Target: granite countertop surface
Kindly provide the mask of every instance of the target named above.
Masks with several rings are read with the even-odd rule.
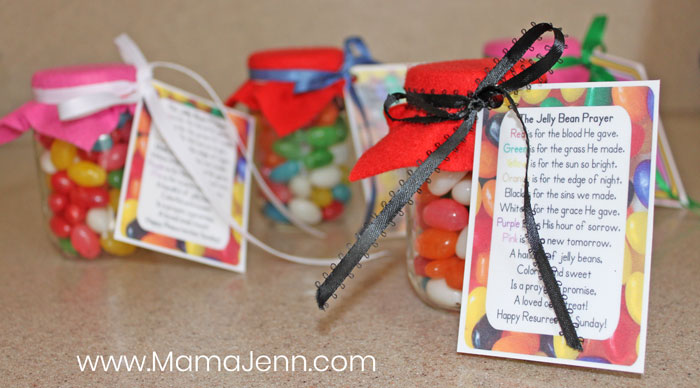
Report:
[[[642,375],[457,354],[458,314],[428,308],[416,297],[407,279],[403,240],[385,241],[382,246],[392,250],[392,257],[365,264],[325,313],[314,306],[315,282],[327,268],[302,266],[280,261],[251,246],[247,274],[237,274],[146,251],[127,258],[88,261],[64,259],[46,237],[42,220],[35,162],[28,135],[20,141],[0,147],[0,387],[114,387],[349,386],[577,387],[651,387],[700,385],[700,326],[700,215],[685,210],[656,208],[652,263],[646,370]],[[176,355],[240,355],[244,361],[251,351],[256,355],[303,355],[310,360],[319,355],[372,355],[376,361],[376,371],[314,372],[206,372],[80,372],[77,355],[151,355],[154,351],[165,357],[171,351]],[[664,122],[687,190],[700,198],[699,152],[700,115],[668,115]],[[285,250],[333,250],[346,244],[342,237],[313,243],[296,238],[274,239]],[[253,218],[253,230],[272,240],[272,231]]]

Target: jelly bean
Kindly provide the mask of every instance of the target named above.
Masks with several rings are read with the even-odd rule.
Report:
[[[336,219],[343,213],[344,207],[342,203],[338,201],[333,201],[332,203],[322,209],[322,216],[324,220],[329,221]]]
[[[147,151],[148,145],[148,137],[146,136],[139,136],[136,141],[136,146],[138,153],[141,157],[145,157]]]
[[[333,154],[329,150],[325,149],[315,149],[303,158],[303,162],[306,167],[310,169],[314,169],[328,165],[333,162]]]
[[[210,113],[215,116],[218,117],[223,118],[223,114],[220,109],[219,109],[215,107],[211,107],[211,109]]]
[[[501,125],[503,118],[506,115],[503,113],[499,113],[487,119],[487,120],[484,126],[484,132],[488,140],[495,145],[499,145],[500,131]]]
[[[64,209],[68,202],[68,198],[65,194],[57,193],[52,193],[48,198],[48,205],[54,214],[61,212]]]
[[[134,199],[128,199],[124,201],[121,211],[121,218],[122,216],[121,224],[121,229],[122,227],[121,233],[126,235],[126,229],[129,224],[136,219],[138,207],[138,201]]]
[[[430,178],[430,183],[428,184],[428,188],[431,193],[436,196],[442,196],[448,193],[467,173],[466,171],[460,171],[456,172],[450,171],[441,171],[441,172],[432,174]]]
[[[39,133],[35,133],[35,138],[45,149],[50,150],[53,142],[54,138]]]
[[[554,97],[549,97],[542,101],[540,105],[542,107],[561,107],[564,105],[561,101]]]
[[[94,259],[99,255],[101,251],[99,239],[97,235],[90,228],[83,224],[80,224],[73,226],[70,236],[71,244],[82,257],[89,259]]]
[[[77,255],[77,252],[71,243],[70,239],[68,238],[59,238],[58,241],[59,241],[59,245],[62,250],[69,255],[73,256]]]
[[[97,163],[103,168],[107,171],[111,171],[123,168],[125,163],[128,148],[127,144],[120,143],[115,145],[110,149],[99,154]]]
[[[350,199],[352,194],[350,188],[346,185],[341,183],[334,186],[331,191],[334,199],[342,203],[347,203]]]
[[[118,169],[108,173],[107,178],[108,185],[114,188],[120,188],[122,183],[123,177],[123,169]]]
[[[289,221],[272,203],[268,202],[263,206],[263,214],[267,217],[277,222],[284,223],[289,223]]]
[[[61,171],[66,169],[73,163],[77,153],[77,149],[74,145],[69,143],[62,140],[56,139],[52,144],[50,153],[51,155],[51,161],[57,170]]]
[[[489,251],[491,246],[492,230],[493,219],[484,211],[480,211],[475,218],[474,234],[473,241],[473,252]]]
[[[283,157],[290,160],[298,160],[302,158],[306,154],[305,150],[300,145],[293,142],[286,138],[282,138],[274,142],[273,147],[274,152]]]
[[[110,134],[103,134],[98,137],[97,141],[93,144],[92,150],[95,151],[100,151],[98,152],[105,151],[111,149],[114,143],[112,138]]]
[[[541,351],[548,357],[556,357],[553,345],[553,336],[551,335],[541,335],[540,338],[540,351]]]
[[[430,203],[423,208],[422,216],[426,224],[431,227],[451,231],[460,231],[467,225],[468,219],[468,211],[464,206],[452,199],[446,198],[441,198]]]
[[[553,347],[556,357],[560,358],[573,360],[577,358],[580,352],[579,351],[568,346],[564,337],[562,336],[553,336]]]
[[[644,207],[648,207],[648,203],[650,191],[650,170],[651,168],[650,161],[647,159],[640,162],[635,169],[634,174],[634,187],[636,195],[644,206]]]
[[[306,175],[296,175],[289,183],[289,187],[294,196],[302,198],[307,198],[311,195],[312,189],[311,183]]]
[[[627,206],[629,207],[634,197],[634,183],[633,185],[632,181],[628,181],[628,197]]]
[[[306,135],[306,141],[312,146],[318,148],[327,148],[334,144],[338,143],[338,136],[339,134],[333,126],[319,126],[308,129]]]
[[[72,228],[72,226],[62,218],[58,216],[54,216],[50,219],[49,224],[50,228],[54,235],[60,238],[65,238],[69,236]]]
[[[452,189],[451,194],[453,199],[459,203],[463,205],[469,205],[471,200],[471,190],[472,182],[470,177],[467,177],[456,184]]]
[[[158,234],[154,233],[146,233],[140,240],[145,243],[153,245],[170,249],[176,249],[176,240],[172,238]]]
[[[311,194],[310,199],[313,203],[322,208],[329,205],[333,202],[333,195],[329,189],[317,188],[313,188]]]
[[[654,114],[653,115],[654,105],[654,96],[653,92],[651,88],[648,88],[647,99],[647,112],[651,120],[653,120]]]
[[[330,103],[321,111],[316,119],[317,125],[330,125],[336,122],[339,115],[339,109],[334,103]]]
[[[262,161],[262,164],[267,167],[274,168],[280,165],[280,164],[284,163],[285,159],[281,156],[274,152],[268,152],[265,156]]]
[[[612,104],[611,91],[611,87],[596,87],[592,88],[589,88],[584,102],[584,106],[603,106]]]
[[[472,207],[470,204],[470,211],[474,211],[478,214],[482,204],[482,192],[480,182],[479,184],[477,179],[476,191],[477,189],[476,198],[476,202]]]
[[[243,180],[244,180],[247,175],[247,162],[245,158],[241,156],[237,161],[236,166],[236,175]],[[271,153],[269,154],[273,154],[275,153]]]
[[[636,87],[618,87],[612,88],[612,101],[614,105],[622,106],[628,113],[632,122],[639,122],[648,117],[648,113],[647,100],[649,89],[643,86]]]
[[[481,190],[482,194],[482,201],[484,209],[489,216],[493,217],[494,203],[496,192],[495,193],[496,185],[496,180],[492,179],[484,183]]]
[[[626,297],[624,294],[622,297],[620,314],[617,325],[611,337],[603,341],[604,354],[607,359],[616,364],[630,365],[636,361],[637,355],[635,348],[635,344],[636,338],[640,331],[640,326],[636,323],[628,312],[629,306],[626,302]],[[625,289],[625,295],[630,286],[629,282]]]
[[[640,272],[635,272],[631,274],[625,287],[625,300],[630,317],[638,324],[641,323],[643,299],[644,281],[644,274]]]
[[[308,200],[299,198],[293,198],[289,203],[289,209],[292,214],[301,221],[306,223],[312,225],[319,223],[322,219],[322,213],[320,208],[312,202]]]
[[[298,162],[290,160],[278,166],[271,171],[270,175],[270,179],[275,182],[284,183],[282,182],[287,182],[299,173],[300,167]]]
[[[467,250],[467,241],[468,227],[465,226],[461,231],[458,237],[456,245],[456,250],[455,252],[456,256],[462,259],[465,259]]]
[[[49,174],[53,174],[57,172],[57,168],[56,168],[51,160],[51,153],[48,151],[43,151],[40,157],[39,163],[41,168],[44,173]]]
[[[103,208],[93,208],[88,210],[87,214],[85,218],[86,223],[95,233],[102,234],[108,232],[110,228],[112,222],[113,214],[110,214],[107,208],[101,207]]]
[[[135,219],[129,223],[126,227],[126,229],[125,233],[128,237],[140,240],[145,236],[148,232],[143,229],[140,225],[136,219]]]
[[[434,278],[444,278],[450,266],[453,264],[451,259],[449,257],[448,259],[432,260],[426,264],[424,270],[427,277]]]
[[[273,182],[269,182],[269,186],[276,198],[277,198],[283,203],[287,203],[292,199],[292,194],[288,186],[284,184]],[[236,191],[242,193],[243,195],[244,189],[243,185],[239,185],[240,188]]]
[[[70,179],[78,185],[86,187],[96,187],[105,184],[106,180],[106,171],[101,167],[94,163],[87,161],[80,161],[69,166],[67,172]]]
[[[341,142],[345,140],[347,138],[348,132],[348,128],[344,121],[343,120],[339,118],[336,122],[334,126],[334,128],[336,132],[337,142]]]
[[[120,191],[118,188],[114,188],[109,190],[108,195],[108,202],[110,207],[115,210],[118,209],[118,205],[120,196]]]
[[[426,284],[426,288],[425,288],[428,299],[441,308],[452,308],[459,307],[461,302],[461,291],[452,289],[448,287],[444,279],[430,279]]]
[[[92,151],[86,151],[82,149],[78,149],[77,154],[77,155],[80,159],[90,161],[96,163],[98,160],[101,153],[100,152]]]
[[[186,248],[185,246],[185,242],[181,240],[177,240],[176,243],[176,248],[181,251],[184,252],[185,252]]]
[[[63,212],[63,217],[68,223],[72,225],[76,225],[82,222],[85,218],[86,214],[86,210],[82,207],[73,203],[69,203],[65,208]]]
[[[454,255],[455,255],[455,248],[458,237],[457,233],[453,232],[436,229],[426,229],[415,239],[415,249],[420,255],[429,259],[445,259]]]
[[[329,150],[333,156],[333,164],[345,164],[349,159],[350,153],[348,145],[345,143],[340,143],[330,147]]]
[[[68,194],[74,186],[74,184],[69,178],[65,171],[59,171],[52,175],[50,180],[52,189],[57,192],[64,194]]]
[[[465,339],[466,345],[473,348],[472,337],[472,333],[475,326],[481,318],[485,316],[486,302],[486,287],[475,287],[469,294],[467,298],[464,339]]]
[[[486,315],[484,315],[475,326],[472,332],[472,343],[474,348],[487,350],[491,350],[493,346],[501,337],[502,332],[492,327]]]
[[[100,245],[104,251],[110,254],[117,256],[124,256],[132,254],[136,250],[135,246],[116,240],[112,236],[107,235],[100,238]]]
[[[134,198],[138,198],[140,191],[141,181],[138,179],[133,179],[129,184],[127,191],[127,198],[134,199]]]
[[[229,243],[227,245],[221,253],[219,257],[219,261],[233,265],[237,265],[239,261],[239,256],[240,246],[236,243],[235,239],[229,239]]]
[[[511,335],[503,336],[493,344],[492,349],[494,351],[523,354],[531,355],[536,353],[540,347],[539,335],[528,333],[512,333]]]
[[[550,91],[549,89],[526,89],[519,92],[522,94],[522,99],[527,103],[531,105],[538,105],[549,95]]]
[[[445,280],[448,286],[449,287],[456,290],[462,290],[463,288],[465,265],[464,261],[457,258],[453,258],[451,263],[445,276]]]
[[[498,151],[497,147],[492,144],[488,141],[484,140],[481,145],[481,159],[479,167],[479,178],[491,178],[495,177],[497,168],[497,163]]]
[[[578,358],[578,361],[594,362],[599,363],[610,364],[610,361],[607,360],[601,357],[591,356],[585,356],[587,357],[582,357]]]
[[[645,141],[646,133],[643,127],[636,123],[632,123],[631,140],[630,157],[633,157],[638,154],[642,147]]]
[[[109,199],[109,194],[107,190],[101,187],[94,187],[90,188],[86,187],[76,186],[70,192],[70,198],[71,202],[86,208],[99,207],[107,206]]]
[[[473,265],[474,276],[477,283],[481,285],[486,285],[488,280],[489,260],[489,252],[479,252]]]
[[[426,269],[426,265],[431,261],[419,255],[414,257],[413,261],[415,274],[418,276],[426,277],[427,275],[425,269]]]
[[[491,110],[494,112],[497,113],[503,113],[507,112],[510,108],[511,105],[509,100],[505,99],[504,98],[503,103],[500,107]],[[516,104],[518,103],[521,97],[520,93],[511,93],[510,95],[513,100]]]
[[[648,212],[634,212],[627,218],[626,229],[626,236],[630,247],[640,254],[644,254],[646,250],[646,242],[647,228]]]
[[[585,93],[586,89],[584,88],[563,88],[565,89],[561,89],[561,94],[564,100],[568,103],[572,103],[577,100]]]
[[[331,166],[322,167],[314,170],[310,173],[309,177],[311,184],[317,187],[324,188],[332,188],[341,182],[342,175],[342,171],[338,167],[334,165],[329,165]]]

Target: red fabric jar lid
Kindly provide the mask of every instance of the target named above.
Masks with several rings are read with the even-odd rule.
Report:
[[[350,180],[354,181],[396,169],[417,166],[417,160],[426,160],[426,152],[434,150],[436,143],[442,144],[447,136],[451,135],[456,127],[462,124],[462,121],[450,121],[428,124],[394,121],[388,118],[389,133],[360,157],[350,174]],[[455,94],[466,95],[473,92],[481,81],[494,66],[494,59],[484,59],[462,60],[422,64],[409,68],[407,72],[404,87],[406,91],[412,92],[438,94]],[[466,138],[466,143],[461,145],[449,155],[449,160],[442,163],[440,169],[448,171],[471,171],[473,163],[474,141],[473,127]],[[395,119],[427,114],[405,103],[390,107],[390,113]],[[528,62],[524,60],[514,67],[518,72],[528,66]],[[510,79],[515,72],[508,72],[503,79]]]
[[[340,79],[327,88],[301,93],[294,93],[294,86],[293,82],[266,81],[250,79],[243,84],[225,103],[230,106],[234,106],[240,102],[253,111],[260,111],[279,136],[285,136],[299,129],[309,125],[324,108],[336,97],[343,95],[344,80]],[[251,54],[248,60],[249,70],[314,70],[330,72],[340,71],[343,65],[344,57],[343,51],[337,48],[329,47],[317,47],[313,48],[292,48],[260,51]]]

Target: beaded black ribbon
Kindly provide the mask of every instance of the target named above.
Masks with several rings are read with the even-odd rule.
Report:
[[[345,277],[353,277],[352,272],[380,236],[384,236],[386,227],[394,224],[393,220],[402,210],[433,172],[462,143],[473,126],[478,112],[485,108],[489,109],[498,108],[506,98],[523,127],[526,143],[526,163],[524,185],[524,224],[530,252],[534,259],[567,344],[574,349],[583,350],[570,315],[573,311],[568,309],[540,239],[531,204],[528,175],[530,152],[529,136],[515,103],[509,93],[525,87],[545,74],[559,61],[565,47],[565,39],[561,30],[548,23],[534,24],[521,36],[479,84],[473,93],[467,96],[416,92],[396,93],[388,96],[383,107],[390,120],[427,124],[448,121],[463,121],[451,135],[422,161],[384,207],[381,212],[356,235],[357,240],[329,274],[324,273],[325,281],[321,284],[317,283],[316,301],[320,309],[325,309],[329,298],[338,296],[334,293],[339,287],[344,288]],[[516,65],[536,40],[541,39],[542,34],[552,31],[555,39],[545,56],[516,74]],[[420,110],[425,111],[426,115],[403,118],[395,118],[389,115],[389,107],[403,99]],[[505,81],[498,83],[508,71],[516,75]]]

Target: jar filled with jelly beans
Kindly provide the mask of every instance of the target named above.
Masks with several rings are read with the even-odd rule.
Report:
[[[276,197],[296,219],[308,225],[314,225],[341,220],[353,196],[347,176],[354,157],[343,102],[344,79],[338,73],[343,66],[344,56],[339,48],[308,48],[271,50],[254,53],[249,58],[250,78],[226,103],[232,106],[241,103],[247,106],[256,119],[256,141],[254,158],[263,178]],[[266,198],[260,210],[271,223],[278,225],[290,224],[289,219]],[[338,76],[327,82],[304,87],[295,77],[301,73],[311,77],[338,74]]]
[[[128,146],[131,123],[131,114],[123,113],[115,131],[101,135],[90,151],[83,150],[68,142],[37,133],[34,135],[43,205],[42,209],[47,222],[50,238],[66,256],[87,259],[94,259],[103,254],[122,256],[132,254],[136,248],[131,245],[115,240],[113,235]]]

